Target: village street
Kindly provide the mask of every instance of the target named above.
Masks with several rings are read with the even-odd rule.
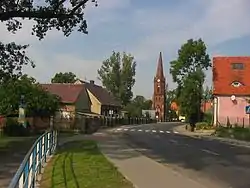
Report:
[[[116,128],[112,130],[112,135],[120,136],[125,139],[127,144],[134,148],[146,156],[160,163],[169,169],[181,175],[185,179],[189,179],[195,182],[201,186],[213,188],[250,188],[250,182],[249,176],[250,172],[250,149],[237,146],[228,145],[217,140],[213,140],[201,138],[197,138],[184,136],[172,129],[180,123],[159,123],[157,124],[142,125],[120,128]],[[162,176],[162,174],[157,174],[157,171],[147,172],[147,166],[145,163],[145,168],[144,175],[140,174],[142,176],[145,183],[149,181],[147,175],[151,175]],[[136,181],[136,177],[133,175],[128,174],[127,177],[132,180]],[[167,187],[159,182],[159,185],[154,187]],[[139,171],[143,172],[143,169],[136,170]],[[137,168],[136,163],[134,168]],[[138,179],[139,185],[141,183]]]

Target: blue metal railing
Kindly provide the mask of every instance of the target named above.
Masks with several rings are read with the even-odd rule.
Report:
[[[9,188],[34,188],[36,183],[37,175],[41,173],[41,170],[43,166],[46,162],[48,157],[53,154],[56,148],[57,144],[57,132],[55,131],[50,131],[46,132],[37,139],[29,151],[26,155],[24,159],[12,180],[9,186]]]

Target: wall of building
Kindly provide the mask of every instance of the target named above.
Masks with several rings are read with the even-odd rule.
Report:
[[[101,104],[92,93],[88,90],[87,90],[91,103],[91,112],[98,114],[101,114]]]
[[[215,117],[214,119],[218,121],[221,125],[227,125],[227,123],[228,119],[231,125],[236,125],[234,124],[240,125],[249,126],[249,116],[245,111],[246,106],[249,105],[247,101],[246,102],[246,97],[237,97],[236,95],[236,99],[235,102],[232,101],[230,96],[219,96],[221,97],[217,97],[214,110]]]
[[[77,100],[75,104],[75,111],[78,112],[90,112],[91,108],[91,100],[88,93],[86,89],[83,89],[81,93],[79,95]]]

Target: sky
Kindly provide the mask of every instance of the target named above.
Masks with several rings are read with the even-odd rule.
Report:
[[[136,83],[133,89],[134,95],[142,95],[147,98],[151,98],[153,91],[153,79],[155,75],[159,52],[163,53],[164,72],[170,90],[176,87],[169,72],[169,62],[177,57],[177,53],[182,44],[191,38],[195,39],[202,38],[207,45],[207,49],[211,59],[215,56],[250,56],[250,25],[249,23],[250,13],[249,9],[250,5],[250,0],[146,0],[98,0],[99,7],[95,7],[93,3],[88,3],[85,12],[85,17],[88,22],[88,35],[75,31],[68,37],[64,37],[62,33],[54,30],[50,31],[45,39],[40,41],[35,37],[30,35],[31,31],[32,21],[24,21],[24,28],[14,35],[8,32],[3,24],[0,22],[0,41],[5,42],[15,42],[21,44],[31,44],[27,51],[29,56],[36,63],[36,68],[25,67],[24,72],[34,77],[41,83],[48,83],[55,73],[60,72],[66,72],[70,71],[76,74],[80,79],[93,80],[99,85],[97,71],[101,65],[102,61],[106,59],[111,55],[113,51],[130,53],[134,56],[137,63],[136,74]],[[211,86],[212,82],[211,69],[207,73],[206,85]]]

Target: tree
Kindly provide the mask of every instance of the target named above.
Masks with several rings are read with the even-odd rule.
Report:
[[[59,108],[60,100],[57,96],[51,94],[44,90],[38,83],[34,84],[34,78],[28,78],[26,75],[18,79],[14,79],[0,85],[0,114],[8,115],[13,114],[18,114],[19,104],[20,104],[21,96],[24,96],[24,99],[26,107],[26,114],[35,116],[37,115],[41,116],[45,116],[52,115]]]
[[[133,94],[132,89],[135,83],[136,66],[136,62],[134,61],[134,57],[129,54],[116,52],[113,51],[112,55],[107,59],[108,60],[103,61],[101,68],[98,70],[99,80],[101,80],[103,86],[110,92],[118,99],[121,101],[123,106],[126,106],[131,100],[133,96]]]
[[[32,35],[36,35],[40,40],[44,38],[49,30],[54,28],[63,32],[65,36],[69,36],[73,30],[77,29],[77,31],[87,34],[87,24],[84,18],[84,10],[87,4],[90,0],[45,0],[41,1],[37,0],[5,0],[0,2],[0,21],[6,24],[8,31],[15,33],[22,28],[22,20],[32,20],[34,24],[31,33]],[[29,45],[18,45],[14,43],[4,44],[0,41],[0,81],[3,82],[14,77],[14,78],[18,78],[22,73],[22,67],[25,65],[30,65],[34,68],[34,63],[26,55],[25,51]],[[97,1],[91,0],[92,1],[97,7]]]
[[[203,92],[203,101],[206,102],[211,101],[213,97],[213,94],[212,89],[207,86],[206,86],[205,90]]]
[[[150,110],[152,105],[152,101],[150,100],[145,99],[145,97],[138,95],[125,107],[125,111],[126,109],[130,115],[131,116],[137,117],[141,117],[142,115],[142,110]]]
[[[45,0],[41,1],[35,0],[6,0],[4,1],[0,1],[0,21],[5,22],[7,27],[8,31],[15,33],[18,30],[22,28],[22,23],[20,19],[24,19],[33,20],[34,24],[32,30],[32,34],[37,36],[39,39],[43,39],[48,31],[54,28],[63,32],[65,36],[69,36],[76,27],[78,32],[82,32],[87,34],[87,24],[84,18],[84,10],[87,4],[90,0]],[[91,0],[92,1],[97,7],[97,0]]]
[[[183,44],[178,52],[178,58],[171,62],[170,74],[171,72],[173,79],[174,83],[175,81],[178,85],[177,90],[178,103],[179,101],[181,112],[185,114],[188,118],[192,115],[196,114],[197,120],[200,120],[200,109],[202,97],[202,88],[204,83],[205,77],[204,71],[211,67],[211,64],[209,56],[206,51],[206,46],[204,42],[200,39],[196,40],[190,39],[184,44]]]
[[[64,72],[66,73],[59,72],[61,73],[56,73],[54,77],[51,79],[51,83],[74,83],[77,79],[76,75],[74,73],[70,72]]]
[[[0,84],[8,81],[8,80],[17,78],[22,75],[22,67],[25,65],[30,65],[33,67],[35,66],[32,60],[29,59],[26,55],[25,51],[28,46],[29,45],[17,45],[14,43],[4,44],[0,42]]]

